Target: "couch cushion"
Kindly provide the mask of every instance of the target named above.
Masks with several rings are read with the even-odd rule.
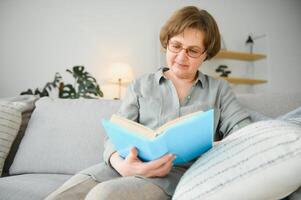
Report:
[[[13,98],[0,99],[0,177],[2,173],[2,175],[4,176],[8,175],[8,168],[12,162],[14,156],[20,140],[24,132],[24,128],[27,123],[24,116],[28,116],[28,111],[33,109],[33,103],[37,98],[32,95],[22,95],[24,96],[11,97]]]
[[[298,190],[297,190],[289,196],[289,200],[300,200],[301,198],[301,187],[299,187]]]
[[[301,93],[287,93],[289,94],[281,93],[260,93],[252,94],[254,93],[250,94],[241,94],[237,95],[238,100],[242,103],[241,104],[252,110],[254,110],[263,114],[269,117],[277,117],[295,109],[301,105]]]
[[[254,123],[239,130],[228,137],[207,153],[200,157],[184,175],[178,185],[173,199],[177,200],[204,199],[210,200],[229,199],[237,200],[244,199],[280,199],[288,195],[297,189],[301,184],[301,126],[284,121],[274,120]]]
[[[301,106],[294,110],[290,111],[289,112],[279,116],[275,118],[266,116],[259,112],[252,110],[248,109],[246,110],[250,113],[251,119],[251,121],[254,122],[266,120],[270,120],[274,119],[281,120],[292,121],[299,123],[301,123]]]
[[[44,174],[27,174],[25,175],[19,175],[1,178],[0,179],[0,199],[7,200],[40,200],[45,198],[46,196],[59,187],[68,179],[72,176],[68,175]]]
[[[11,146],[18,132],[19,128],[21,124],[21,113],[20,106],[23,106],[22,105],[14,103],[6,102],[0,102],[0,177],[1,175],[5,160],[9,152]]]
[[[120,105],[120,101],[100,99],[78,99],[74,100],[68,99],[53,99],[46,97],[37,101],[35,109],[28,124],[28,126],[13,163],[10,169],[10,174],[31,173],[51,173],[74,174],[79,171],[102,161],[103,143],[105,135],[100,122],[102,118],[109,118],[111,114],[116,112]]]
[[[34,103],[39,97],[32,95],[22,95],[15,97],[6,99],[6,101],[13,102],[15,103],[25,105],[23,106],[22,107],[22,114],[21,112],[22,120],[21,125],[18,132],[16,137],[11,147],[8,155],[5,161],[5,163],[3,169],[3,176],[7,176],[9,173],[9,169],[13,161],[20,143],[23,137],[29,120],[31,116],[32,112],[34,108]]]

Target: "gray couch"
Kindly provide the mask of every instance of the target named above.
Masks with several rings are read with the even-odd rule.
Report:
[[[4,177],[0,178],[0,200],[34,200],[43,199],[62,184],[73,175],[84,169],[102,161],[102,156],[104,135],[104,131],[100,123],[101,118],[109,118],[111,114],[116,112],[120,104],[118,100],[53,100],[49,98],[42,98],[37,101],[35,109],[31,116],[33,101],[25,100],[29,106],[24,110],[22,115],[23,119],[21,127],[17,137],[6,160],[4,168]],[[301,106],[301,93],[299,94],[244,94],[238,95],[239,101],[250,110],[254,110],[270,117],[277,117]],[[16,98],[9,101],[19,101],[20,99]],[[30,119],[28,125],[27,124],[28,119]]]

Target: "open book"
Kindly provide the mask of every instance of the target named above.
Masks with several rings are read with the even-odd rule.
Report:
[[[108,136],[111,140],[119,154],[123,157],[126,157],[132,147],[136,147],[138,151],[138,156],[141,160],[146,161],[157,159],[169,152],[177,156],[173,163],[176,164],[188,162],[197,157],[211,148],[213,141],[214,112],[212,109],[205,112],[201,111],[195,112],[172,120],[154,130],[140,124],[117,115],[113,115],[110,120],[103,119],[102,123]]]

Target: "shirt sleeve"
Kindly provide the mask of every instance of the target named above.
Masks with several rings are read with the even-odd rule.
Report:
[[[122,103],[117,114],[131,120],[136,121],[138,120],[138,110],[139,110],[137,94],[134,90],[134,83],[132,83],[128,88],[125,97],[122,99]],[[110,166],[111,166],[110,162],[110,158],[112,154],[116,152],[114,146],[108,137],[106,137],[105,140],[103,156],[104,162]]]
[[[219,95],[220,103],[220,119],[218,127],[218,129],[222,139],[226,137],[235,131],[251,123],[250,116],[248,112],[241,106],[237,99],[235,95],[230,88],[229,84],[227,82],[223,81],[221,87]]]

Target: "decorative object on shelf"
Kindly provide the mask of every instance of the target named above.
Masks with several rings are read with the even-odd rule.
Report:
[[[225,70],[229,67],[225,65],[219,65],[217,69],[215,70],[217,73],[221,73],[220,76],[221,77],[228,77],[228,75],[232,72],[229,70]]]
[[[218,59],[230,59],[234,60],[247,61],[251,62],[259,60],[266,58],[266,55],[262,54],[254,53],[250,53],[234,51],[226,50],[222,50],[213,58]],[[222,77],[224,79],[231,83],[236,84],[244,84],[251,85],[267,83],[267,81],[266,80],[256,79],[252,79],[241,77]],[[216,78],[220,78],[220,77],[216,77]]]
[[[250,49],[250,53],[253,53],[253,49],[254,41],[250,35],[249,35],[245,43],[246,43],[247,47],[248,45]]]
[[[265,37],[266,37],[266,34],[259,35],[257,36],[253,36],[253,35],[251,32],[249,36],[248,34],[248,37],[245,43],[248,47],[249,45],[249,50],[251,54],[253,53],[254,41],[255,40]]]
[[[129,64],[125,63],[113,63],[110,67],[108,72],[109,82],[118,85],[118,98],[114,98],[116,99],[120,99],[121,97],[121,89],[122,85],[130,83],[133,79],[134,78],[133,71],[132,67]]]
[[[95,78],[89,73],[85,71],[84,66],[74,66],[71,70],[67,69],[66,71],[71,74],[75,80],[75,81],[74,85],[70,84],[65,84],[62,80],[62,76],[58,73],[55,74],[55,79],[51,82],[46,83],[42,90],[41,91],[37,88],[34,92],[30,89],[26,90],[28,91],[21,92],[21,95],[29,94],[33,95],[37,95],[41,97],[45,96],[49,96],[49,91],[50,91],[55,88],[59,89],[58,90],[58,97],[61,98],[69,98],[74,99],[82,97],[83,98],[96,98],[103,97],[103,92],[101,91],[99,86]]]

